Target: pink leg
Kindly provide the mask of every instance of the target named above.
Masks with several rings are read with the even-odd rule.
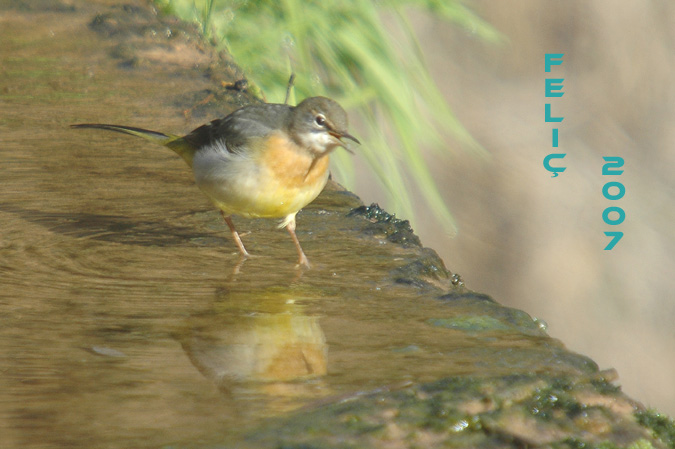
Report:
[[[293,219],[289,221],[286,227],[295,245],[299,256],[298,265],[305,266],[306,268],[310,268],[310,264],[304,252],[296,235],[295,231],[296,225],[294,216]]]
[[[250,255],[245,248],[242,242],[238,233],[235,228],[234,224],[231,219],[231,217],[226,215],[222,210],[221,212],[222,216],[229,227],[232,234],[234,240],[239,249],[242,256],[247,257]]]

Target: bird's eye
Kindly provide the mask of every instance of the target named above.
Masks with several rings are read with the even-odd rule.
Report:
[[[318,114],[315,118],[315,120],[316,124],[323,127],[325,125],[326,121],[325,117],[321,114]]]

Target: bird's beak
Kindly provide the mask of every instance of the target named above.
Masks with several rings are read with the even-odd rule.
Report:
[[[355,142],[360,145],[361,143],[358,139],[346,132],[330,132],[331,135],[339,140],[343,139],[344,138],[349,139]]]

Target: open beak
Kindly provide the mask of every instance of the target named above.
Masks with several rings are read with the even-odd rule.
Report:
[[[337,139],[345,138],[349,139],[360,145],[361,143],[357,138],[345,132],[343,133],[340,134],[342,135],[335,136],[339,138]]]
[[[343,148],[348,152],[354,156],[354,152],[349,148],[346,145],[342,140],[344,138],[349,139],[355,142],[360,145],[361,144],[359,140],[353,136],[346,132],[329,131],[329,134],[338,140],[341,144],[342,148]]]
[[[337,139],[341,141],[344,138],[349,139],[360,145],[361,143],[357,138],[353,136],[346,132],[330,131],[329,132],[330,134]]]

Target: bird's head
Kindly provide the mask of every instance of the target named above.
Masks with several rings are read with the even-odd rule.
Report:
[[[334,100],[324,97],[309,97],[292,109],[289,130],[296,143],[317,155],[327,154],[336,148],[341,146],[348,149],[342,139],[349,139],[359,144],[359,140],[348,133],[348,119],[345,110]]]

